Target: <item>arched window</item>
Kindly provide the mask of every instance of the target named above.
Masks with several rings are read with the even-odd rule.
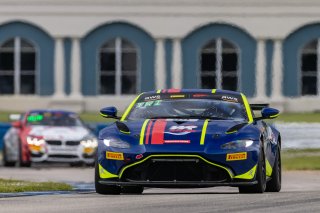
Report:
[[[201,88],[209,89],[214,88],[230,90],[236,91],[239,87],[239,78],[238,80],[239,66],[238,62],[239,60],[239,53],[238,48],[230,42],[222,38],[218,38],[210,41],[206,44],[205,44],[201,50],[201,57],[200,62],[201,66],[200,75]]]
[[[110,40],[103,45],[100,50],[100,94],[114,94],[118,95],[123,94],[137,94],[137,84],[138,56],[137,49],[132,43],[120,37]]]
[[[315,95],[320,94],[319,82],[320,80],[320,61],[319,63],[320,56],[320,40],[316,39],[306,44],[303,48],[301,52],[301,95]]]
[[[0,47],[0,94],[35,94],[36,86],[36,51],[34,46],[29,42],[19,37],[15,37],[3,43]]]

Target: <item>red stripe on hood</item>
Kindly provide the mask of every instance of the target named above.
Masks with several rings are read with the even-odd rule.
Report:
[[[164,133],[167,122],[168,121],[162,120],[157,120],[154,125],[152,132],[152,135],[151,144],[163,144],[164,142]]]
[[[148,144],[149,142],[150,132],[153,121],[150,121],[148,124],[147,129],[146,136],[145,134],[146,139],[145,140],[145,144]]]

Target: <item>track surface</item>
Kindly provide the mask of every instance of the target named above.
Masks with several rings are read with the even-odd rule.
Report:
[[[237,188],[225,187],[194,189],[146,189],[142,195],[129,195],[107,196],[99,195],[93,192],[52,195],[45,195],[24,197],[6,198],[0,199],[0,212],[9,212],[26,213],[43,212],[47,213],[54,212],[66,212],[70,213],[91,212],[129,213],[140,212],[169,212],[179,213],[194,212],[272,212],[320,212],[320,172],[285,172],[283,175],[283,190],[279,193],[267,193],[255,195],[238,194]],[[12,168],[14,169],[0,168],[0,178],[6,178],[23,179],[39,181],[60,181],[81,184],[85,183],[92,186],[93,178],[93,169],[83,168],[76,168],[56,167],[49,169],[45,167],[35,167],[37,168],[26,169]]]

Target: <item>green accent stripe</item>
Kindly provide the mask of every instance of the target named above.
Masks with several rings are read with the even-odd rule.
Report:
[[[277,114],[269,117],[271,118],[275,118],[279,116],[279,113]]]
[[[122,133],[125,134],[130,134],[130,131],[127,132],[122,130],[118,130]]]
[[[209,120],[210,119],[206,119],[204,122],[201,134],[200,143],[200,145],[204,145],[206,133],[207,128]]]
[[[134,100],[135,101],[132,101],[128,108],[127,108],[125,112],[120,120],[120,121],[124,121],[130,112],[136,102],[143,93],[141,93],[141,94],[137,96]]]
[[[254,167],[247,172],[236,176],[233,178],[241,179],[245,179],[250,180],[254,178],[255,176],[257,165],[254,166]]]
[[[100,178],[116,178],[119,176],[114,174],[113,174],[104,169],[99,163],[99,174]]]
[[[211,162],[198,155],[194,155],[176,154],[166,154],[162,155],[160,154],[158,155],[151,155],[142,160],[126,166],[122,168],[122,169],[119,175],[120,179],[122,176],[124,171],[129,168],[138,164],[140,164],[144,162],[150,158],[153,157],[193,157],[193,158],[195,157],[200,159],[206,162],[207,163],[223,169],[227,171],[231,178],[235,177],[234,176],[232,172],[232,171],[227,168],[217,164]]]
[[[143,124],[141,130],[140,135],[140,139],[139,144],[142,145],[144,144],[144,139],[145,131],[147,124],[148,123],[150,119],[146,119]]]
[[[253,118],[250,106],[245,95],[242,93],[241,92],[241,96],[246,110],[248,118],[248,122],[251,123],[253,122]]]
[[[236,129],[235,131],[227,132],[226,133],[226,134],[230,134],[238,132],[237,131]]]
[[[266,159],[266,175],[270,177],[272,174],[272,166],[271,166],[269,161]]]

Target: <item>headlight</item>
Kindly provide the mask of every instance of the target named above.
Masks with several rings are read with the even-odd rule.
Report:
[[[98,145],[97,139],[93,137],[89,137],[85,138],[80,142],[82,146],[84,146],[86,148],[96,148]]]
[[[221,146],[222,149],[230,149],[245,148],[251,146],[253,144],[253,140],[235,140],[237,141],[232,141],[222,145]]]
[[[119,139],[111,138],[107,138],[109,139],[104,139],[103,142],[107,147],[122,148],[130,148],[130,144]]]
[[[45,140],[42,138],[40,138],[29,136],[27,138],[27,143],[30,145],[40,146],[44,144],[45,144]]]

